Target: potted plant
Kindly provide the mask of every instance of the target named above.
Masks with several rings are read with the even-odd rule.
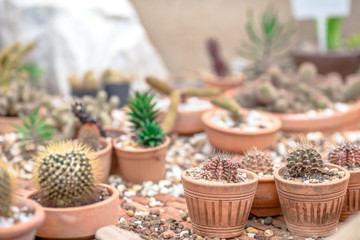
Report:
[[[196,234],[203,236],[225,238],[232,238],[242,235],[248,218],[258,183],[258,176],[254,173],[248,170],[238,169],[238,163],[231,161],[229,155],[219,154],[211,157],[201,168],[191,168],[182,172],[181,176],[187,208],[189,212],[192,226]]]
[[[15,240],[34,239],[37,230],[43,223],[45,219],[44,211],[39,204],[32,200],[19,197],[15,197],[16,182],[14,174],[9,171],[7,166],[0,158],[0,230],[0,239]]]
[[[104,226],[117,224],[120,213],[120,208],[118,200],[118,191],[111,186],[103,184],[99,184],[99,177],[98,173],[100,164],[94,152],[88,147],[74,140],[68,140],[47,145],[45,149],[37,154],[34,158],[35,163],[34,174],[38,187],[38,191],[30,194],[28,198],[36,200],[42,205],[46,215],[46,220],[44,224],[37,232],[37,237],[48,239],[93,239],[96,230]]]
[[[360,209],[360,200],[359,196],[360,188],[360,151],[359,147],[354,144],[350,143],[344,143],[339,145],[333,150],[329,153],[329,161],[333,164],[335,164],[345,168],[350,172],[350,178],[348,187],[346,193],[344,204],[340,218],[340,221],[345,221],[349,217],[354,214],[358,213]]]
[[[248,151],[240,158],[239,167],[253,172],[257,174],[259,178],[257,190],[254,199],[251,209],[251,213],[258,217],[263,217],[279,215],[281,214],[281,208],[273,174],[273,170],[275,167],[273,160],[267,152],[260,151],[255,148]]]
[[[132,134],[121,137],[113,140],[113,146],[115,147],[120,173],[124,180],[131,182],[135,182],[150,181],[157,182],[163,179],[165,174],[165,159],[170,140],[160,126],[155,120],[157,118],[158,112],[155,108],[155,103],[153,101],[154,95],[147,92],[141,93],[136,91],[134,98],[128,98],[130,112],[128,114],[130,117],[130,122],[133,124],[132,129]]]
[[[207,137],[212,145],[217,149],[222,151],[234,153],[243,153],[255,147],[261,150],[271,147],[275,139],[277,131],[281,128],[281,121],[276,117],[272,115],[258,111],[244,109],[234,100],[223,95],[216,98],[212,98],[211,102],[222,109],[209,110],[202,115],[202,119]]]
[[[205,87],[212,88],[216,87],[224,91],[228,90],[241,85],[244,81],[245,76],[241,73],[234,73],[230,74],[229,69],[226,63],[222,58],[220,52],[220,48],[217,40],[213,38],[207,39],[207,48],[208,54],[211,60],[214,74],[207,72],[203,72],[201,76],[205,84]]]
[[[133,76],[129,74],[125,74],[121,72],[117,72],[110,70],[112,69],[106,69],[102,74],[102,81],[104,84],[104,88],[110,98],[112,95],[117,96],[120,100],[119,107],[126,105],[126,99],[128,98],[129,94],[129,88],[130,84],[133,79]]]
[[[93,73],[93,71],[89,70],[84,74],[83,78],[79,78],[75,73],[69,76],[68,80],[71,86],[72,91],[72,95],[78,97],[82,97],[86,95],[89,96],[95,97],[100,87],[100,83],[95,77]]]
[[[360,116],[360,102],[356,100],[360,95],[360,78],[358,75],[350,76],[348,81],[344,83],[339,75],[334,73],[328,75],[324,77],[318,75],[316,67],[310,63],[303,63],[295,73],[284,73],[279,67],[275,66],[270,67],[266,73],[247,85],[245,89],[237,89],[226,93],[227,95],[232,96],[243,106],[249,108],[253,108],[273,113],[281,119],[282,123],[282,131],[289,133],[305,133],[315,131],[319,131],[328,134],[338,131],[353,130],[358,129],[358,123]]]
[[[157,107],[162,111],[159,117],[163,128],[166,133],[171,132],[187,135],[203,131],[203,126],[201,120],[201,115],[206,111],[213,107],[208,98],[220,94],[220,88],[199,89],[190,87],[179,90],[175,89],[165,82],[153,77],[148,77],[146,80],[151,87],[162,94],[169,97],[158,101],[157,102]]]
[[[291,152],[287,158],[287,165],[277,169],[273,172],[283,214],[288,230],[302,236],[314,236],[323,237],[332,234],[336,229],[341,213],[349,180],[350,174],[345,168],[332,164],[324,163],[321,156],[316,149],[311,146],[304,144],[300,144],[295,150]]]

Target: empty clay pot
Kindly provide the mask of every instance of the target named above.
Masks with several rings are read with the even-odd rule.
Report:
[[[126,149],[116,146],[120,139],[113,139],[113,145],[115,149],[121,176],[125,181],[132,182],[137,182],[150,181],[157,182],[163,179],[165,174],[166,153],[171,140],[166,135],[164,143],[158,146],[154,147],[139,149]]]
[[[251,211],[252,214],[258,217],[263,217],[280,215],[282,213],[279,198],[276,187],[274,177],[270,176],[268,177],[259,177],[259,180],[257,189],[252,206]]]
[[[229,90],[239,86],[244,82],[245,76],[242,74],[235,75],[224,77],[220,77],[208,72],[204,72],[200,75],[204,83],[205,87],[213,88],[215,87],[219,88],[223,91]]]
[[[110,173],[112,153],[112,144],[111,140],[108,140],[104,138],[101,138],[100,141],[104,148],[101,150],[96,152],[95,154],[98,158],[100,162],[99,167],[99,178],[101,183],[103,183],[107,182],[108,177]]]
[[[196,234],[203,236],[225,238],[230,238],[242,235],[247,221],[255,194],[258,182],[258,177],[256,174],[246,170],[240,169],[238,170],[246,173],[248,178],[252,180],[248,182],[236,183],[230,183],[228,184],[197,181],[187,176],[185,171],[183,171],[181,176],[187,208],[190,216],[192,226]]]
[[[30,240],[35,238],[36,232],[39,227],[44,223],[45,217],[45,212],[39,204],[32,200],[18,197],[16,200],[17,206],[21,207],[26,206],[30,206],[36,210],[32,218],[27,222],[22,223],[18,223],[10,227],[0,227],[0,239],[9,240]]]
[[[336,229],[341,213],[350,176],[350,173],[345,169],[336,165],[330,164],[324,164],[329,168],[337,168],[341,171],[345,171],[345,175],[341,180],[323,183],[307,183],[309,184],[300,183],[284,179],[283,176],[287,171],[286,167],[282,167],[275,170],[274,175],[281,206],[287,227],[290,231],[300,235],[309,237],[315,235],[319,237],[324,237],[333,233]]]
[[[350,175],[350,178],[348,187],[346,192],[344,205],[342,211],[340,218],[340,221],[344,221],[349,217],[354,214],[357,214],[360,210],[360,170],[356,170],[358,171],[349,171]]]
[[[241,154],[255,147],[260,150],[270,148],[275,140],[277,131],[281,128],[281,121],[276,117],[272,115],[267,113],[262,113],[269,117],[273,123],[273,126],[269,128],[260,129],[256,131],[244,131],[240,129],[232,128],[225,128],[217,125],[211,120],[216,111],[220,111],[217,109],[213,110],[209,110],[202,115],[202,119],[207,137],[212,145],[217,149],[226,152],[237,153]]]
[[[99,202],[79,207],[57,208],[42,207],[45,211],[45,223],[38,231],[36,235],[42,239],[94,239],[95,232],[100,228],[109,225],[115,225],[118,221],[120,214],[120,208],[117,189],[111,186],[103,184],[98,185],[107,189],[111,195],[110,197]],[[35,193],[28,197],[31,198],[37,194]]]

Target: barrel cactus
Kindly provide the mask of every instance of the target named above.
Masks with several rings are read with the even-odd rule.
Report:
[[[263,173],[271,173],[273,169],[273,162],[269,155],[266,153],[255,148],[246,153],[242,158],[239,164],[241,168],[245,169],[250,170],[258,174],[258,173],[262,172]]]
[[[15,184],[15,179],[12,174],[8,171],[8,167],[0,158],[0,217],[8,217],[12,215],[11,207],[13,200],[13,195]]]
[[[49,207],[73,207],[88,204],[95,202],[97,197],[96,190],[96,185],[98,181],[97,170],[97,159],[92,150],[88,147],[76,141],[70,141],[57,142],[47,146],[43,151],[38,153],[34,158],[35,162],[34,175],[37,181],[39,189],[39,196],[43,205]]]
[[[356,145],[351,143],[344,143],[342,144],[337,146],[334,150],[330,152],[329,157],[329,161],[334,164],[349,168],[353,168],[360,167],[360,150],[359,146]]]
[[[213,156],[203,165],[202,170],[203,170],[202,174],[204,179],[211,180],[211,179],[216,180],[224,180],[230,183],[232,183],[230,182],[236,183],[241,181],[241,178],[239,178],[237,169],[239,168],[239,164],[236,162],[232,161],[229,155],[222,154],[218,154],[218,155]]]

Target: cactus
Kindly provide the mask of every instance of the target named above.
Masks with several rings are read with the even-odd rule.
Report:
[[[255,92],[258,102],[262,104],[271,104],[275,102],[278,96],[278,94],[275,88],[271,83],[267,81],[259,84],[255,86]]]
[[[102,127],[102,124],[98,121],[95,120],[91,115],[85,108],[82,103],[78,102],[75,102],[72,106],[72,111],[77,118],[79,119],[82,124],[90,123],[95,124],[98,128],[101,134],[101,136],[106,137],[106,134]]]
[[[100,131],[97,125],[93,123],[84,123],[80,128],[79,133],[77,139],[82,143],[90,147],[92,150],[97,151],[100,145],[100,138],[101,136]]]
[[[309,83],[313,81],[316,77],[318,73],[317,74],[317,69],[315,65],[312,63],[306,62],[302,64],[301,65],[298,70],[298,72],[299,80],[303,82]]]
[[[68,80],[73,90],[74,89],[80,89],[95,90],[99,88],[100,82],[94,76],[93,71],[89,70],[84,74],[83,78],[79,78],[76,74],[73,74],[68,77]]]
[[[125,74],[121,72],[116,72],[110,69],[106,69],[102,74],[101,77],[101,81],[108,84],[121,83],[129,83],[133,80],[134,76],[130,74]]]
[[[353,168],[360,167],[360,147],[353,144],[347,142],[337,146],[334,150],[330,152],[329,157],[329,161],[334,164],[349,168]]]
[[[155,147],[160,145],[163,143],[163,139],[165,135],[165,133],[161,128],[158,123],[150,121],[151,120],[146,119],[146,120],[140,122],[141,129],[136,131],[135,132],[138,138],[137,141],[142,144],[146,147]]]
[[[180,103],[181,95],[180,97],[180,92],[175,90],[171,94],[171,102],[164,120],[161,125],[162,128],[165,133],[169,133],[173,128],[176,120],[177,114],[177,108]]]
[[[227,65],[220,55],[219,45],[216,39],[212,38],[211,38],[207,40],[207,50],[211,60],[212,64],[213,71],[219,76],[223,77],[228,75],[229,71]]]
[[[159,92],[166,95],[170,95],[173,90],[174,90],[169,84],[154,77],[147,77],[146,80],[147,83],[153,88]]]
[[[230,111],[231,114],[233,119],[236,123],[239,123],[243,121],[244,119],[244,111],[240,105],[233,99],[227,97],[223,95],[216,98],[211,98],[211,103],[214,104],[214,105],[227,110]]]
[[[183,93],[184,97],[210,97],[218,95],[222,92],[221,91],[219,88],[210,88],[204,89],[190,88],[186,88],[182,90],[182,95]]]
[[[218,154],[218,155],[210,157],[207,162],[205,162],[202,168],[202,176],[204,179],[211,180],[209,179],[217,180],[219,181],[224,180],[230,183],[235,183],[239,182],[243,179],[242,178],[238,176],[238,172],[237,169],[239,168],[239,164],[237,162],[233,162],[229,156],[227,155],[222,154]]]
[[[97,166],[97,159],[92,150],[88,147],[76,141],[64,141],[48,145],[43,151],[39,152],[34,158],[35,164],[34,171],[34,175],[39,187],[39,197],[43,206],[50,207],[74,207],[92,203],[96,201],[96,184],[98,183]]]
[[[305,177],[310,174],[320,174],[324,172],[324,168],[323,164],[324,164],[320,154],[316,149],[311,146],[307,145],[303,143],[298,146],[295,150],[290,153],[287,159],[287,164],[286,166],[290,177]]]
[[[360,98],[360,78],[359,74],[355,74],[347,77],[346,81],[346,85],[344,89],[344,94],[346,101],[354,101]]]
[[[255,148],[246,153],[242,158],[239,164],[239,167],[252,171],[258,174],[258,173],[262,172],[263,173],[272,173],[273,167],[273,162],[269,155],[267,153],[260,151]]]
[[[8,165],[3,162],[1,158],[0,159],[0,217],[8,217],[12,215],[11,204],[12,206],[14,196],[15,180],[15,178],[8,169]]]

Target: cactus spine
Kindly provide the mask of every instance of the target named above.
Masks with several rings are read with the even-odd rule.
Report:
[[[249,170],[254,172],[258,174],[258,173],[262,172],[263,173],[271,173],[273,169],[273,162],[269,155],[266,153],[262,151],[260,151],[255,148],[246,153],[242,158],[239,165],[241,168]]]
[[[350,143],[343,143],[335,148],[329,155],[329,161],[334,164],[349,168],[352,169],[350,168],[360,167],[360,147]]]
[[[238,163],[236,162],[231,161],[230,157],[226,155],[222,154],[217,154],[219,155],[213,156],[206,162],[205,163],[202,168],[203,172],[202,174],[204,179],[211,180],[211,179],[218,180],[224,180],[230,183],[232,182],[236,183],[241,181],[241,177],[238,177],[238,172],[237,170],[239,167]]]

